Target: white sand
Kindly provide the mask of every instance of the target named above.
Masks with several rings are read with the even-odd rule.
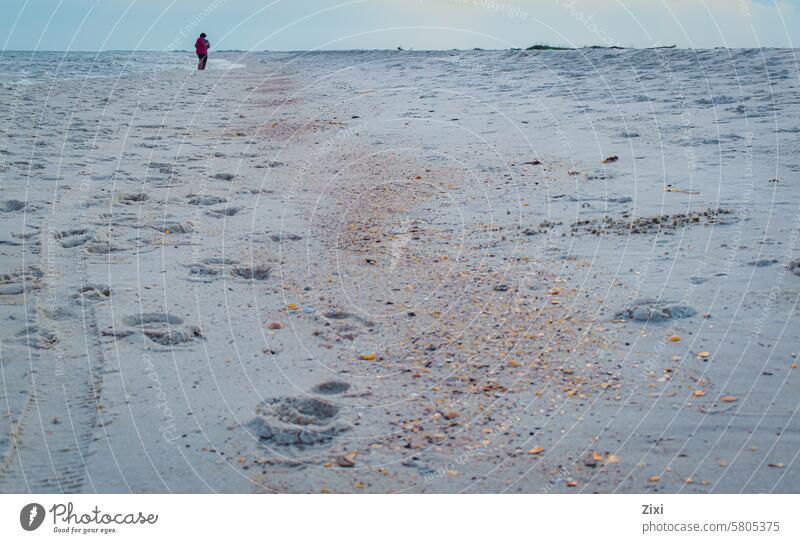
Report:
[[[81,80],[3,89],[0,230],[1,407],[0,492],[457,492],[797,492],[800,488],[797,351],[799,278],[788,266],[798,256],[799,156],[798,73],[793,51],[675,51],[351,53],[216,55],[245,68],[166,72],[152,76]],[[661,299],[657,306],[632,306],[642,298]]]

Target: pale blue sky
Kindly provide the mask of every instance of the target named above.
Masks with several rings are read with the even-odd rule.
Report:
[[[595,44],[645,47],[663,43],[702,48],[726,45],[730,47],[795,46],[800,42],[800,0],[351,0],[347,2],[332,0],[1,0],[5,12],[0,20],[0,47],[10,49],[79,50],[120,49],[191,49],[196,34],[205,30],[216,49],[275,50],[403,48],[427,49],[524,47],[536,43],[582,46]]]

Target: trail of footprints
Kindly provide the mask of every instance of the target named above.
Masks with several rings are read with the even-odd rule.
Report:
[[[46,245],[40,266],[0,275],[0,304],[24,304],[26,317],[23,326],[11,336],[11,342],[21,345],[36,362],[23,407],[18,412],[12,427],[13,437],[5,442],[4,460],[0,466],[0,484],[9,489],[39,492],[48,491],[76,492],[82,490],[88,480],[85,465],[100,419],[96,403],[102,391],[104,359],[101,347],[94,339],[98,336],[93,304],[111,298],[111,289],[106,286],[89,284],[81,285],[78,278],[85,277],[85,270],[65,277],[60,272],[67,267],[61,249],[72,249],[89,243],[93,236],[89,229],[77,228],[57,231],[52,236],[56,243]],[[82,306],[80,319],[76,318],[76,306]],[[65,417],[69,418],[70,425],[61,425]],[[43,419],[48,427],[36,423]]]
[[[97,328],[92,305],[112,300],[112,290],[108,285],[90,283],[79,286],[59,283],[68,290],[60,293],[67,306],[43,309],[39,307],[41,318],[13,334],[13,341],[35,350],[71,349],[72,322],[75,318],[74,306],[85,306],[90,314],[80,334],[117,339],[139,338],[156,346],[172,349],[205,340],[201,329],[176,315],[165,312],[147,312],[123,317],[119,324],[101,332]],[[96,214],[89,222],[73,226],[63,225],[56,231],[43,228],[24,234],[11,234],[12,238],[36,244],[42,231],[52,240],[49,246],[61,250],[58,258],[69,258],[78,249],[89,255],[108,255],[131,250],[130,244],[119,244],[120,231],[136,231],[136,238],[127,241],[136,243],[144,229],[169,236],[195,233],[193,223],[168,214],[155,220],[140,211],[156,202],[148,192],[114,192],[112,197],[117,209]],[[351,430],[351,423],[343,417],[343,408],[325,399],[344,394],[351,388],[349,383],[334,380],[322,383],[312,388],[313,397],[286,396],[267,400],[257,406],[256,415],[249,425],[262,443],[297,449],[328,444],[337,436]],[[86,475],[83,460],[100,421],[96,406],[102,385],[103,340],[93,345],[91,369],[76,365],[64,379],[73,385],[65,407],[76,417],[79,444],[77,448],[61,450],[55,461],[57,472],[35,483],[38,488],[79,491],[85,487]],[[271,265],[212,257],[188,265],[188,280],[206,282],[226,277],[241,282],[269,282],[273,271]],[[0,275],[0,303],[23,303],[25,296],[45,288],[44,272],[32,268],[24,272],[14,272]],[[185,197],[186,204],[200,207],[210,219],[223,219],[240,214],[244,208],[232,205],[226,197],[200,194],[190,194]],[[40,392],[47,395],[48,405],[38,405],[46,413],[64,411],[64,397],[50,389],[61,384],[47,382],[40,386]],[[0,214],[21,214],[38,208],[32,204],[16,200],[0,200]],[[165,165],[161,172],[170,178],[153,178],[152,186],[174,187],[173,165]],[[298,241],[303,237],[290,233],[266,235],[274,242]],[[58,439],[52,438],[48,445],[60,446],[63,432],[58,432]],[[233,181],[233,174],[218,174],[216,180]],[[106,196],[95,199],[98,206],[108,201]],[[241,194],[256,194],[262,190],[246,189]],[[150,243],[161,239],[159,235],[151,238]],[[139,212],[131,211],[131,206],[139,206]],[[334,314],[333,319],[348,319]]]

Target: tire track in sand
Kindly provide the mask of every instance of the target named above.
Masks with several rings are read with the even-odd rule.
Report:
[[[83,286],[83,279],[86,275],[86,259],[80,247],[59,243],[60,233],[67,230],[53,229],[46,220],[42,226],[41,255],[41,288],[34,291],[27,301],[28,322],[25,337],[19,339],[31,365],[28,395],[0,464],[0,487],[5,492],[79,492],[95,488],[85,466],[101,422],[100,417],[104,359],[100,345],[95,311],[91,301],[75,295]]]

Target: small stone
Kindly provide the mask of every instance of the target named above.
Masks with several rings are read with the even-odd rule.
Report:
[[[355,467],[356,464],[355,460],[358,455],[358,451],[352,451],[344,455],[338,456],[336,459],[336,464],[341,467],[350,468]]]

